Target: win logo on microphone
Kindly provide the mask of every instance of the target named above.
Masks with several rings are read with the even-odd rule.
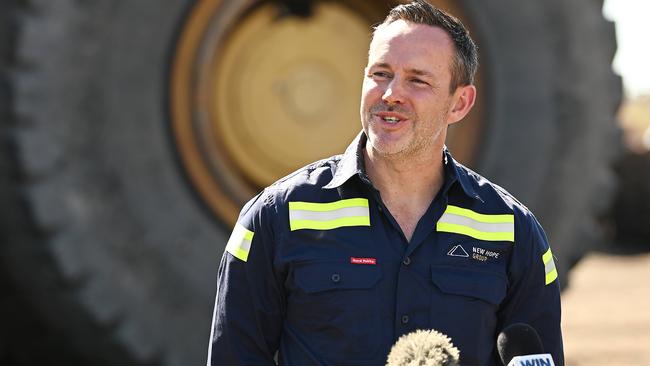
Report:
[[[552,356],[549,354],[536,354],[532,355],[519,356],[515,357],[508,363],[508,366],[555,366],[553,360]]]

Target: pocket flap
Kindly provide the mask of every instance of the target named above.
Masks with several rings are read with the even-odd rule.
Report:
[[[357,289],[364,289],[374,287],[380,278],[381,274],[377,265],[359,265],[343,262],[319,262],[317,263],[309,263],[303,264],[296,268],[294,272],[295,283],[306,293],[314,293],[331,290],[340,289],[344,290]]]
[[[497,305],[502,301],[506,294],[507,288],[507,281],[505,276],[497,273],[475,270],[468,268],[448,266],[434,265],[431,268],[431,274],[433,283],[443,292],[450,294],[476,298],[480,299],[492,304]]]

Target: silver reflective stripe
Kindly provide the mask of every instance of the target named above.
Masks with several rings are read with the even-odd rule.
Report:
[[[487,223],[476,221],[468,217],[448,213],[444,213],[441,217],[439,221],[440,222],[459,225],[465,226],[483,232],[514,232],[514,223]]]
[[[369,211],[368,207],[346,207],[330,211],[318,211],[296,210],[290,210],[289,216],[291,221],[296,220],[329,221],[349,217],[365,217],[369,216]]]
[[[556,267],[554,261],[555,260],[552,260],[546,264],[545,265],[545,274],[548,275],[552,273],[554,271],[556,271]]]
[[[447,204],[445,211],[436,224],[436,230],[439,232],[446,232],[464,235],[481,240],[490,241],[509,241],[514,243],[514,215],[510,213],[506,214],[484,214],[473,211],[469,209]]]
[[[363,226],[370,226],[369,204],[367,198],[350,198],[337,201],[329,202],[311,202],[293,201],[289,202],[289,222],[291,231],[304,229],[315,230],[330,230],[342,227]]]

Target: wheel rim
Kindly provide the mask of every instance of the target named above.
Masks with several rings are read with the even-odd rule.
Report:
[[[183,24],[181,34],[175,47],[169,84],[171,129],[180,160],[192,186],[219,221],[228,225],[234,224],[241,205],[263,187],[307,163],[341,152],[360,129],[358,106],[371,25],[381,20],[389,7],[378,6],[370,1],[340,2],[314,2],[311,17],[281,16],[276,5],[246,1],[230,3],[213,0],[204,0],[196,3]],[[449,131],[448,143],[456,158],[469,164],[473,162],[480,133],[482,108],[480,103],[466,120]],[[450,0],[437,4],[457,14],[461,14]]]

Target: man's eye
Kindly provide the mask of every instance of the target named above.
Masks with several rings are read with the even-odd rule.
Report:
[[[412,79],[412,82],[419,84],[427,85],[429,84],[425,81],[420,79]]]
[[[373,72],[370,76],[374,78],[387,78],[389,77],[388,73],[379,71],[377,72]]]

